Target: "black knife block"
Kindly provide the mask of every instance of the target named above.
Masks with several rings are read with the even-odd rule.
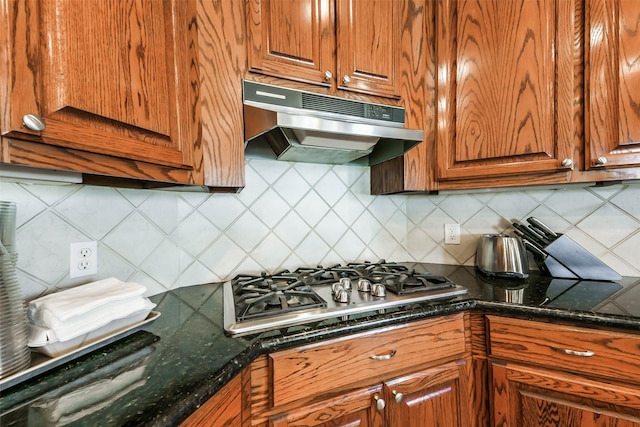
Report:
[[[548,254],[545,258],[539,257],[535,258],[539,268],[554,277],[587,280],[612,281],[620,280],[623,277],[566,235],[558,234],[560,236],[542,249]]]

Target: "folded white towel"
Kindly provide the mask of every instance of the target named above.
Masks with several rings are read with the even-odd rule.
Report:
[[[125,306],[128,300],[132,300],[146,292],[146,288],[140,284],[123,282],[115,278],[109,278],[53,293],[29,302],[27,314],[31,323],[41,326],[55,328],[68,319],[85,314],[97,308],[116,301],[122,301]]]
[[[27,311],[30,329],[29,346],[41,346],[47,343],[67,341],[76,338],[103,327],[115,320],[123,319],[135,313],[151,310],[156,305],[143,295],[146,290],[144,286],[134,283],[126,283],[114,278],[109,278],[44,296],[30,302]]]
[[[131,315],[144,311],[148,312],[153,309],[156,305],[146,298],[142,297],[136,297],[135,299],[124,304],[121,302],[115,302],[96,309],[91,312],[68,319],[60,323],[55,327],[50,327],[29,323],[29,336],[28,345],[32,347],[36,347],[55,342],[65,342],[84,335],[101,328],[107,325],[113,321],[123,319]]]

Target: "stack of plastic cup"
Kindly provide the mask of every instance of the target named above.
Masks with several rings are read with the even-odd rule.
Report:
[[[26,306],[22,296],[16,273],[17,254],[15,245],[16,223],[16,205],[12,202],[0,201],[0,378],[7,377],[29,367],[31,359],[31,352],[28,346],[28,332],[26,318]]]

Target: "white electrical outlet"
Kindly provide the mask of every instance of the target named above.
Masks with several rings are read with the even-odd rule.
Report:
[[[97,274],[98,268],[97,245],[97,241],[90,241],[86,242],[70,243],[70,261],[69,266],[70,278],[77,278]]]
[[[460,244],[460,224],[445,224],[444,228],[445,230],[445,244]]]

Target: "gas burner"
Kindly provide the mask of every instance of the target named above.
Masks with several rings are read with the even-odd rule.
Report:
[[[457,286],[445,276],[432,275],[429,273],[415,273],[414,269],[407,273],[403,273],[386,284],[387,289],[396,294],[399,295],[409,294],[419,292],[425,292],[453,288]]]
[[[467,293],[466,289],[453,283],[443,276],[436,276],[429,273],[417,273],[400,264],[380,260],[374,263],[366,262],[299,268],[294,271],[285,270],[272,274],[248,275],[243,273],[223,285],[225,331],[235,336],[315,322],[323,319],[336,318],[343,319],[353,314],[384,311],[392,308],[411,304],[452,298]]]
[[[298,310],[328,306],[326,302],[306,283],[300,275],[284,271],[273,275],[268,275],[264,273],[260,276],[240,275],[233,279],[232,286],[235,297],[235,312],[238,320],[244,320],[272,315],[276,313],[285,313]]]

